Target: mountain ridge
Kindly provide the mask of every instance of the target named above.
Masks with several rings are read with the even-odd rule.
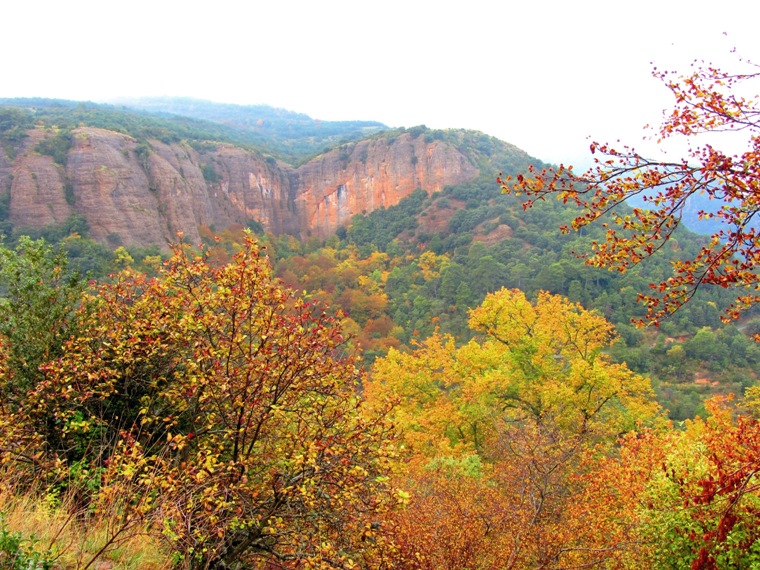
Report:
[[[2,223],[17,229],[60,224],[72,216],[82,216],[88,224],[93,238],[111,245],[166,245],[180,232],[192,240],[198,239],[198,227],[259,224],[271,233],[323,239],[349,223],[354,215],[394,205],[420,187],[429,194],[485,176],[494,179],[498,167],[521,171],[537,161],[513,145],[473,131],[433,131],[424,127],[377,131],[368,137],[343,143],[295,166],[260,149],[215,140],[203,131],[204,125],[195,125],[199,139],[190,138],[191,127],[183,122],[182,130],[172,131],[171,124],[142,115],[89,104],[56,107],[46,113],[30,107],[0,107],[0,200],[5,203]],[[66,109],[73,116],[67,121]]]
[[[305,114],[267,105],[243,105],[213,102],[206,100],[187,97],[143,97],[114,99],[112,103],[132,109],[171,116],[187,117],[224,125],[248,133],[251,142],[297,160],[317,154],[335,145],[365,138],[373,133],[392,129],[377,121],[328,121],[312,118]]]

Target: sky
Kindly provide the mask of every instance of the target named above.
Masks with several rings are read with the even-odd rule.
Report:
[[[701,58],[728,67],[737,62],[732,47],[743,57],[760,61],[760,37],[757,27],[760,5],[748,0],[658,0],[603,1],[479,0],[448,2],[421,0],[288,0],[213,0],[131,0],[127,2],[76,0],[31,0],[3,5],[1,97],[45,97],[104,102],[120,97],[184,96],[236,104],[267,104],[326,120],[377,120],[391,127],[464,128],[478,130],[515,145],[546,162],[583,164],[591,159],[588,150],[590,140],[614,142],[618,139],[639,149],[650,144],[645,124],[657,125],[672,99],[668,90],[651,75],[652,67],[688,72],[691,61]]]

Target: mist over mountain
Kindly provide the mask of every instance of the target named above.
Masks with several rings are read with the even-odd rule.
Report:
[[[218,103],[186,97],[154,97],[148,98],[117,99],[112,103],[133,109],[169,116],[188,117],[220,124],[240,130],[250,137],[250,142],[264,146],[273,151],[296,157],[301,157],[323,151],[337,144],[362,139],[376,132],[388,130],[388,126],[376,121],[325,121],[312,118],[304,114],[266,105],[241,105]]]

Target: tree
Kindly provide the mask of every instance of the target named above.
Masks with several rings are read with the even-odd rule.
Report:
[[[514,536],[519,533],[514,499],[491,478],[492,469],[471,457],[461,459],[441,458],[420,469],[414,467],[403,481],[413,490],[404,508],[394,510],[390,515],[396,534],[393,568],[408,570],[459,570],[465,568],[474,570],[507,569],[515,567],[517,556],[511,556]]]
[[[13,378],[13,382],[7,382],[2,397],[7,401],[14,401],[24,393],[35,386],[42,376],[39,367],[44,363],[61,355],[63,344],[75,330],[74,313],[81,301],[87,282],[78,272],[70,270],[66,253],[63,247],[54,247],[42,239],[34,240],[22,235],[14,249],[5,248],[0,241],[0,315],[0,337],[4,337],[8,347],[7,363],[8,371],[6,378]]]
[[[662,81],[675,97],[675,104],[659,129],[659,142],[679,136],[698,143],[708,133],[711,141],[692,145],[683,159],[673,162],[646,158],[628,145],[619,150],[607,144],[592,143],[590,148],[596,165],[580,176],[569,166],[530,171],[528,176],[498,178],[504,192],[527,195],[526,207],[551,195],[581,207],[581,212],[571,224],[576,231],[606,215],[606,239],[593,243],[587,263],[624,272],[639,262],[652,256],[671,239],[689,202],[701,197],[715,200],[722,205],[715,211],[700,210],[700,217],[718,222],[718,229],[693,258],[672,262],[672,275],[650,286],[653,291],[640,293],[639,299],[648,309],[646,317],[638,321],[656,324],[689,301],[702,285],[736,289],[736,300],[725,308],[724,321],[735,319],[745,310],[760,302],[760,233],[757,222],[760,209],[760,109],[756,97],[746,98],[741,93],[753,81],[760,79],[757,64],[742,60],[743,72],[725,72],[703,62],[694,62],[695,70],[689,75],[676,77],[674,73],[654,69],[653,75]],[[746,151],[732,155],[713,146],[718,133],[746,134]],[[624,202],[637,196],[646,204],[629,212]]]
[[[618,490],[609,496],[620,502],[619,515],[624,527],[633,529],[630,555],[638,557],[636,567],[659,569],[690,568],[697,570],[715,570],[719,568],[754,568],[760,563],[760,528],[757,523],[760,512],[760,422],[749,416],[735,416],[724,398],[716,398],[707,402],[708,418],[685,421],[684,429],[641,433],[622,439],[619,458],[610,458],[598,473],[597,484]]]
[[[560,296],[541,292],[535,302],[530,302],[520,290],[502,290],[487,296],[483,303],[471,313],[470,327],[487,335],[477,352],[477,360],[486,368],[488,381],[480,386],[494,392],[503,410],[515,415],[533,417],[538,424],[550,420],[555,422],[565,433],[583,437],[595,442],[612,442],[621,433],[640,428],[659,413],[648,379],[635,375],[624,365],[614,364],[602,351],[616,340],[614,326],[595,312],[588,311]]]
[[[380,567],[385,536],[381,513],[393,499],[385,475],[393,435],[382,405],[368,412],[356,390],[362,376],[354,357],[342,355],[345,339],[336,321],[319,306],[294,295],[274,278],[268,259],[250,237],[230,264],[214,268],[206,256],[178,246],[157,279],[127,270],[99,288],[89,313],[80,314],[79,333],[64,345],[63,354],[43,367],[44,377],[29,394],[24,406],[3,419],[2,461],[8,463],[7,448],[18,450],[13,458],[33,457],[31,468],[40,481],[50,472],[70,486],[79,483],[71,473],[89,473],[82,492],[91,489],[90,502],[107,501],[129,489],[135,500],[127,514],[151,520],[187,568],[214,568],[242,561],[256,568],[272,563],[280,567]]]
[[[594,478],[596,458],[611,452],[620,433],[662,423],[648,380],[632,373],[625,365],[613,364],[603,351],[614,340],[614,327],[600,316],[557,296],[542,292],[533,303],[520,291],[503,289],[487,296],[483,303],[471,312],[470,326],[482,336],[457,349],[452,336],[436,334],[418,344],[414,352],[389,351],[388,356],[377,360],[365,389],[369,401],[389,393],[400,399],[392,415],[403,436],[405,477],[400,484],[413,491],[406,512],[393,515],[403,530],[402,553],[425,552],[425,561],[411,557],[396,564],[397,568],[493,567],[496,559],[499,567],[564,567],[595,563],[618,549],[606,541],[606,534],[568,515]]]

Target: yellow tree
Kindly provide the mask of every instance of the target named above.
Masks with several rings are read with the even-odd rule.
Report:
[[[444,565],[454,545],[430,540],[429,535],[456,537],[456,528],[468,528],[479,534],[478,551],[482,555],[471,566],[483,568],[547,567],[597,562],[615,550],[600,531],[568,516],[572,506],[592,480],[598,458],[611,451],[619,434],[662,421],[648,380],[609,360],[602,351],[614,340],[613,327],[602,318],[560,297],[542,293],[531,303],[520,290],[502,290],[489,295],[481,306],[471,312],[470,326],[483,336],[457,349],[450,337],[433,336],[408,355],[393,351],[376,363],[367,391],[369,399],[387,390],[401,400],[393,413],[409,453],[411,487],[420,486],[421,495],[412,495],[409,508],[400,520],[408,529],[418,528],[421,552],[426,549]],[[482,492],[452,492],[463,472],[477,478]],[[446,460],[460,466],[458,477],[432,477],[430,470]],[[437,531],[430,531],[431,520],[437,521]],[[433,507],[439,516],[430,516]]]
[[[594,443],[612,443],[618,434],[639,428],[656,415],[657,407],[648,379],[632,373],[625,365],[612,363],[603,350],[615,340],[614,326],[601,316],[559,296],[541,292],[532,304],[520,290],[503,290],[487,296],[483,303],[471,313],[470,327],[485,334],[485,341],[476,346],[472,344],[462,350],[474,366],[480,363],[481,381],[472,384],[473,398],[484,392],[497,401],[499,407],[513,419],[531,418],[538,426],[549,422],[566,433]]]

